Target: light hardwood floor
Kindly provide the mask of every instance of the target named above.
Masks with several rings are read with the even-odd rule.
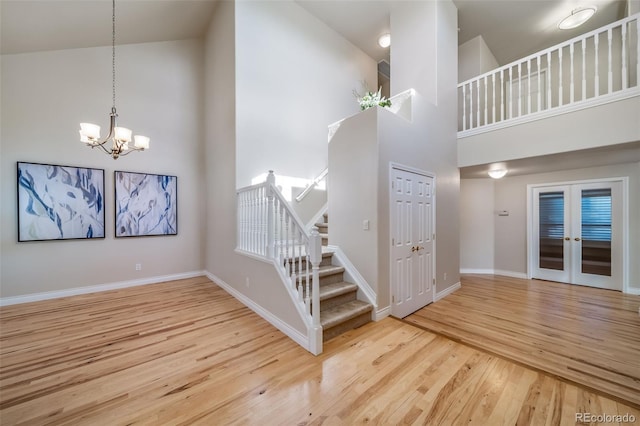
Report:
[[[487,275],[463,275],[462,288],[438,302],[430,305],[407,317],[406,321],[439,333],[456,340],[606,393],[640,407],[640,296],[623,294],[619,292],[538,280],[527,280]]]
[[[639,410],[392,318],[365,325],[325,343],[325,353],[315,358],[204,277],[108,292],[0,308],[0,421],[1,425],[28,424],[120,425],[131,424],[164,425],[186,424],[218,425],[379,424],[563,425],[575,423],[575,413],[632,415],[640,419]]]

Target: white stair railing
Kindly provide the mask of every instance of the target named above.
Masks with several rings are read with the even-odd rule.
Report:
[[[301,202],[313,188],[315,188],[321,181],[325,179],[328,173],[328,168],[325,168],[312,182],[305,187],[305,189],[294,199],[298,202]]]
[[[237,190],[237,251],[244,254],[264,260],[272,261],[283,279],[299,310],[303,313],[309,333],[309,350],[316,355],[322,352],[322,329],[320,323],[319,276],[319,266],[322,259],[321,240],[318,230],[315,226],[309,234],[304,225],[275,185],[275,175],[270,170],[266,182]]]
[[[463,82],[458,85],[458,94],[460,103],[458,136],[462,137],[509,125],[592,106],[639,94],[640,68],[640,26],[638,22],[640,13],[628,17]]]

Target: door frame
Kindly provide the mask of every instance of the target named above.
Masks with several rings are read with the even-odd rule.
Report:
[[[435,303],[436,297],[436,279],[437,275],[436,266],[437,251],[436,214],[437,193],[436,189],[437,185],[436,177],[435,173],[425,171],[417,168],[394,162],[389,162],[387,179],[388,191],[388,212],[389,216],[388,237],[388,244],[391,249],[392,234],[393,230],[391,220],[393,207],[392,203],[393,191],[391,178],[393,169],[413,173],[433,179],[432,206],[432,213],[433,245],[432,268],[433,272],[432,293],[432,299]],[[392,267],[393,259],[393,254],[390,248],[389,253],[389,312],[393,316],[393,271]]]
[[[531,184],[527,184],[527,200],[526,204],[527,226],[527,278],[532,280],[533,269],[536,254],[535,249],[533,222],[534,222],[534,202],[533,198],[534,188],[540,188],[580,184],[588,184],[610,182],[621,182],[622,186],[622,233],[622,269],[621,273],[622,279],[622,293],[630,293],[629,282],[629,238],[628,234],[629,226],[629,177],[612,177],[610,178],[604,178],[583,180],[555,182]]]

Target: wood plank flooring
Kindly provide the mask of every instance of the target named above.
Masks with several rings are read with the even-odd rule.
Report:
[[[528,280],[486,275],[463,275],[461,289],[407,317],[405,321],[442,334],[455,340],[499,355],[621,399],[636,406],[640,405],[640,297],[613,291],[537,280]]]
[[[227,425],[329,425],[376,424],[555,425],[574,424],[576,413],[640,416],[640,410],[389,317],[351,331],[326,343],[322,356],[311,355],[204,277],[0,308],[0,425]]]

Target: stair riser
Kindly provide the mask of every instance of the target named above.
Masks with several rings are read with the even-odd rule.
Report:
[[[328,233],[328,224],[321,224],[319,223],[314,225],[319,229],[319,233]]]
[[[322,238],[322,246],[328,246],[328,238]]]
[[[357,296],[357,290],[326,299],[322,300],[320,304],[320,310],[322,311],[327,310],[336,306],[356,300]]]
[[[341,273],[337,273],[320,277],[320,281],[319,285],[322,286],[327,284],[331,284],[340,282],[344,281],[343,276],[343,272],[339,272]],[[306,281],[303,276],[303,278],[299,280],[304,286],[306,282]],[[310,270],[310,274],[311,276],[311,272]]]
[[[347,321],[337,325],[329,329],[323,329],[323,341],[329,340],[345,332],[359,327],[371,321],[371,312],[366,312]]]

